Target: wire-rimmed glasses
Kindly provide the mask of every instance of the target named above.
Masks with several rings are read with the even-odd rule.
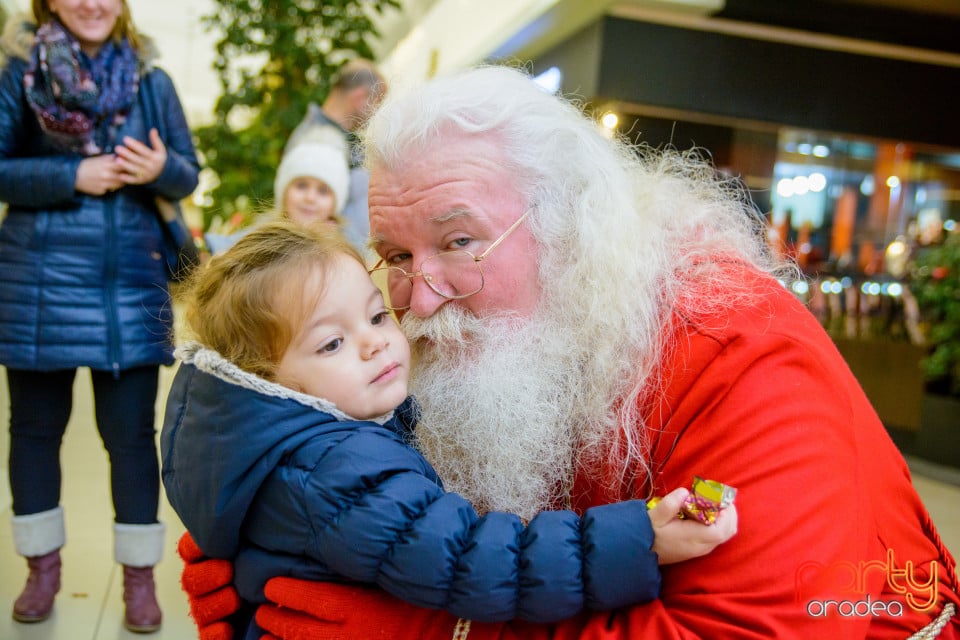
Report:
[[[530,212],[529,208],[498,238],[478,256],[464,249],[440,252],[423,260],[416,272],[410,273],[397,266],[383,266],[383,258],[368,272],[372,275],[379,272],[385,273],[390,300],[387,308],[393,310],[404,310],[409,308],[413,289],[413,278],[422,277],[425,283],[435,292],[442,297],[455,300],[467,298],[481,291],[485,284],[484,275],[480,263],[520,225]]]

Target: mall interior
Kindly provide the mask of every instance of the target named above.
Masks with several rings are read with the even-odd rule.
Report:
[[[709,154],[720,173],[739,179],[767,219],[771,247],[796,259],[804,277],[785,283],[818,317],[846,359],[911,468],[915,485],[953,555],[960,551],[960,398],[922,367],[935,346],[945,305],[960,305],[960,261],[960,127],[955,106],[960,77],[960,4],[954,0],[811,0],[800,2],[749,0],[400,0],[401,7],[375,17],[381,36],[373,45],[378,63],[393,86],[487,61],[524,65],[550,90],[574,97],[612,134],[655,147],[697,148]],[[119,567],[110,564],[112,515],[106,458],[93,423],[88,377],[80,374],[75,386],[75,405],[62,452],[68,543],[64,550],[64,582],[53,617],[41,624],[17,624],[7,614],[25,579],[26,563],[14,554],[9,526],[0,526],[0,638],[15,640],[106,640],[135,637],[123,628]],[[127,0],[139,28],[156,39],[165,55],[159,63],[172,75],[193,126],[209,121],[217,87],[211,68],[213,35],[204,31],[199,17],[213,8],[213,0]],[[167,523],[168,550],[156,573],[165,625],[151,638],[180,640],[196,636],[179,583],[180,562],[173,549],[184,528],[166,504],[160,517]],[[11,514],[7,473],[8,441],[0,438],[0,513],[5,522]],[[0,423],[7,424],[9,407],[5,377],[0,367]],[[6,14],[29,8],[27,0],[0,0]],[[919,281],[941,287],[925,298],[918,293]],[[954,318],[953,349],[960,354],[960,331]],[[165,393],[159,394],[157,416],[162,419]],[[173,374],[166,368],[161,374],[163,390]]]

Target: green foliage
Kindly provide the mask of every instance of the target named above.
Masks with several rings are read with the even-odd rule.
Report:
[[[206,166],[215,173],[219,183],[212,191],[204,209],[204,227],[217,215],[227,219],[238,211],[246,218],[265,208],[265,203],[272,200],[272,183],[286,139],[305,113],[309,102],[322,103],[330,88],[330,79],[346,60],[356,57],[373,58],[367,39],[378,35],[369,17],[371,10],[381,14],[387,7],[400,7],[396,0],[217,0],[217,9],[202,18],[206,29],[221,34],[214,63],[221,85],[221,95],[215,106],[215,122],[195,130],[199,150]]]
[[[911,287],[919,305],[926,329],[926,335],[933,350],[922,364],[927,380],[938,389],[960,396],[960,233],[951,233],[942,244],[922,250],[913,264]]]

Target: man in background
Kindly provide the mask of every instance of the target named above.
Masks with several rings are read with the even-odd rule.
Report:
[[[348,62],[340,69],[328,95],[322,105],[311,103],[304,118],[292,133],[286,144],[284,155],[295,146],[306,141],[320,142],[326,144],[341,142],[350,165],[349,193],[342,213],[344,234],[359,250],[366,252],[366,244],[369,234],[369,224],[367,206],[367,190],[369,182],[369,172],[364,168],[362,150],[356,139],[355,132],[363,126],[379,105],[386,93],[387,86],[384,77],[371,61],[364,59],[355,59]]]

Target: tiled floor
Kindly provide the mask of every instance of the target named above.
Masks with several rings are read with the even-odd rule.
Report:
[[[0,570],[0,640],[127,640],[148,638],[152,640],[186,640],[197,637],[196,629],[188,615],[186,598],[179,586],[179,575],[182,565],[174,547],[184,528],[162,497],[160,519],[167,524],[165,557],[155,571],[160,604],[164,614],[163,626],[159,632],[148,635],[130,633],[123,628],[122,575],[120,567],[113,560],[112,506],[110,500],[107,457],[93,422],[92,394],[88,372],[81,370],[74,385],[74,408],[61,453],[63,472],[62,502],[66,515],[67,544],[62,551],[63,566],[62,585],[52,617],[41,624],[19,624],[10,617],[13,603],[23,586],[27,571],[25,561],[14,553],[10,523],[11,511],[7,472],[9,439],[6,433],[9,407],[5,374],[0,366],[0,423],[3,433],[0,439]],[[158,419],[162,419],[163,396],[158,400]],[[169,381],[171,370],[163,369],[161,376]]]
[[[112,560],[112,508],[110,504],[106,456],[93,425],[89,378],[81,372],[77,379],[73,420],[68,429],[62,455],[64,471],[63,504],[66,512],[68,543],[63,552],[63,584],[53,616],[44,623],[27,625],[14,622],[10,616],[13,602],[23,585],[26,573],[26,563],[14,553],[9,523],[11,514],[6,469],[9,442],[5,434],[0,439],[0,640],[131,640],[135,638],[155,640],[184,640],[197,637],[195,628],[188,616],[186,600],[179,587],[180,561],[173,549],[184,528],[166,504],[161,506],[161,517],[168,525],[166,556],[157,569],[158,596],[164,613],[164,623],[160,632],[147,636],[129,633],[122,626],[123,605],[121,600],[122,580],[119,568]],[[956,556],[960,548],[960,472],[915,462],[913,466],[916,486],[933,517],[947,546]],[[8,405],[4,372],[0,366],[0,423],[6,431]],[[162,396],[158,401],[158,417],[164,401]],[[169,379],[171,370],[164,370],[164,378]]]

